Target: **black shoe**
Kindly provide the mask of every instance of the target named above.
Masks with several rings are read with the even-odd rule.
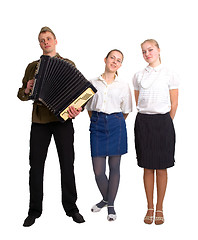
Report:
[[[23,226],[25,227],[29,227],[35,223],[35,221],[36,217],[32,216],[28,216],[25,220]]]
[[[70,216],[74,219],[72,220],[75,221],[77,223],[81,223],[85,222],[84,218],[83,217],[80,213],[76,212],[78,213],[74,213],[74,214]]]

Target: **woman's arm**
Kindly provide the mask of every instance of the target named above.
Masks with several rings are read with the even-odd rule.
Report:
[[[124,118],[126,121],[126,119],[128,115],[128,114],[123,113]]]
[[[88,111],[88,114],[91,119],[92,113],[92,111]]]
[[[136,103],[136,107],[138,103],[139,94],[139,91],[138,90],[134,90],[135,99]]]
[[[172,119],[174,119],[178,105],[178,89],[173,89],[171,90],[170,91],[170,96],[171,106],[170,115]]]

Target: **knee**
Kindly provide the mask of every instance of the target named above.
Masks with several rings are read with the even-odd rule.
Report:
[[[94,170],[95,178],[96,179],[100,179],[104,177],[105,175],[106,174],[102,171]]]
[[[156,176],[159,177],[166,177],[167,175],[167,169],[158,169],[160,170],[156,170]]]
[[[110,162],[109,163],[109,171],[112,173],[119,173],[120,171],[120,161],[118,162],[114,161],[116,162],[112,161]]]
[[[144,169],[144,175],[148,176],[153,175],[154,175],[154,170],[152,169]]]

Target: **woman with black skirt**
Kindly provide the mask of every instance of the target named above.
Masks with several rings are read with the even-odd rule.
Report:
[[[172,119],[173,121],[178,105],[178,91],[179,81],[177,76],[171,71],[161,64],[160,53],[160,49],[158,44],[154,39],[149,39],[144,41],[141,45],[143,57],[149,65],[141,71],[135,74],[133,81],[136,103],[138,112],[135,123],[135,143],[138,165],[144,169],[144,184],[148,205],[148,209],[144,221],[147,224],[152,224],[154,217],[154,204],[153,200],[154,188],[154,175],[156,170],[157,201],[155,215],[155,224],[159,225],[164,223],[163,208],[163,202],[167,185],[167,168],[174,166],[175,138],[175,132]]]
[[[127,153],[127,135],[125,119],[132,110],[132,101],[131,92],[128,84],[119,78],[118,77],[117,70],[121,67],[123,59],[123,55],[121,51],[117,50],[111,50],[104,59],[105,63],[105,69],[104,73],[95,79],[89,81],[96,87],[97,92],[92,99],[88,102],[87,107],[88,112],[91,119],[90,130],[91,152],[93,166],[96,182],[102,196],[102,200],[92,207],[92,212],[99,212],[103,207],[107,206],[108,212],[107,218],[110,222],[116,220],[116,213],[114,207],[114,203],[118,189],[120,177],[120,165],[121,155]],[[106,159],[108,156],[109,172],[109,176],[106,176]]]

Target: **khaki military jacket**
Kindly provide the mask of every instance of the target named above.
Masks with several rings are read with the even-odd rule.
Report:
[[[41,123],[43,124],[58,121],[57,117],[45,106],[40,102],[36,101],[33,103],[32,118],[32,122],[37,123]],[[38,60],[29,64],[26,69],[24,77],[22,81],[22,86],[23,87],[19,88],[18,93],[17,95],[20,100],[25,101],[29,100],[29,94],[25,94],[25,90],[27,86],[27,82],[32,79],[34,78],[38,62],[40,61]],[[64,60],[69,62],[75,66],[75,65],[71,60],[67,59],[64,58]],[[63,59],[58,53],[57,53],[55,57]]]

